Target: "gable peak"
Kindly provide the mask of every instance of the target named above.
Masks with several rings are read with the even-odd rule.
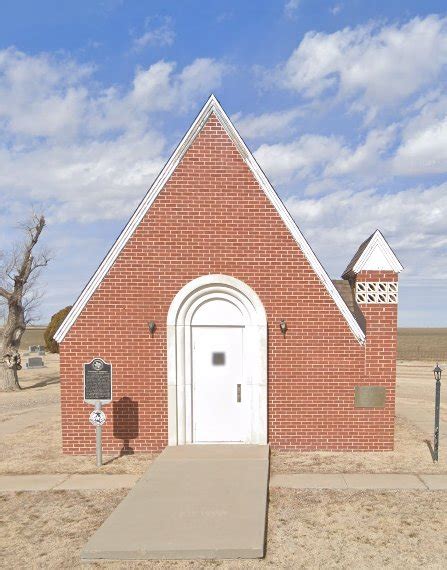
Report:
[[[344,271],[341,277],[346,278],[353,275],[357,275],[360,271],[365,270],[391,271],[397,273],[402,271],[403,267],[381,232],[378,229],[362,243]]]
[[[214,114],[222,127],[234,144],[242,158],[256,179],[260,187],[277,211],[288,230],[342,314],[356,339],[363,345],[365,338],[365,334],[352,314],[293,219],[231,121],[223,109],[215,95],[211,94],[185,135],[141,202],[118,238],[78,298],[70,312],[55,334],[54,339],[60,344],[92,296],[103,280],[156,198],[172,175],[188,149],[206,123],[210,115]]]

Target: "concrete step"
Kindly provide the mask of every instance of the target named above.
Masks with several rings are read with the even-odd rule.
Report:
[[[123,501],[90,539],[81,555],[82,560],[211,559],[263,558],[265,541],[269,461],[269,446],[239,445],[226,445],[196,445],[169,447],[150,465],[147,471]]]

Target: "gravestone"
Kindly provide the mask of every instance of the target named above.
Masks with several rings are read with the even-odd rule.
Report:
[[[26,363],[26,368],[28,369],[39,368],[44,367],[44,363],[43,359],[39,356],[35,356],[33,357],[29,357],[27,362]]]
[[[29,346],[29,352],[31,353],[35,353],[39,352],[40,348],[40,346],[38,345],[31,345],[33,346]]]
[[[100,400],[103,404],[108,403],[112,400],[112,365],[105,362],[102,358],[97,357],[88,363],[84,364],[84,400],[88,403],[94,403]]]

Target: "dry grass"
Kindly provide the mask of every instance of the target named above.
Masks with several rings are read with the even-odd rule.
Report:
[[[385,473],[396,472],[447,473],[446,453],[441,453],[439,464],[433,463],[422,433],[405,420],[398,418],[396,428],[396,449],[392,452],[343,453],[339,452],[317,452],[305,453],[272,451],[271,460],[272,472],[280,473],[321,472],[381,472]],[[0,474],[65,473],[126,473],[143,474],[154,456],[147,454],[137,454],[123,457],[115,456],[105,456],[105,465],[98,469],[93,456],[70,456],[61,454],[61,436],[59,423],[52,422],[28,428],[20,433],[4,436],[0,440]]]
[[[302,491],[273,488],[270,493],[267,552],[265,560],[233,561],[160,561],[81,564],[79,555],[87,540],[126,495],[126,491],[121,491],[12,493],[0,495],[0,507],[2,531],[0,535],[1,567],[10,568],[130,568],[206,568],[219,567],[231,569],[260,567],[291,568],[400,568],[403,564],[408,568],[444,568],[447,551],[445,534],[447,502],[447,492],[412,491],[384,492],[342,491]],[[439,466],[433,464],[422,433],[406,420],[398,418],[396,429],[396,451],[382,453],[272,453],[272,472],[447,472],[446,458],[443,452]],[[93,473],[98,471],[91,456],[64,456],[61,452],[60,422],[57,415],[19,433],[0,438],[0,473]],[[13,394],[0,394],[0,411],[11,416],[25,412],[27,408],[53,403],[59,398],[57,357],[49,357],[47,369],[23,372],[22,382],[27,389]],[[106,473],[143,473],[152,459],[148,454],[121,457],[106,457],[111,461],[99,470]],[[425,371],[412,365],[412,378],[406,370],[400,381],[407,397],[420,398],[420,406],[426,406],[431,394],[420,391],[425,379]]]
[[[4,393],[0,393],[0,423],[5,421],[30,408],[45,406],[49,404],[58,404],[60,401],[60,384],[59,361],[59,355],[51,354],[47,354],[44,358],[45,367],[37,369],[25,369],[26,357],[22,356],[23,368],[19,373],[19,380],[22,390]]]
[[[391,492],[333,491],[302,491],[274,489],[270,496],[267,550],[265,560],[227,561],[166,561],[81,563],[79,558],[81,550],[91,535],[125,495],[125,491],[103,492],[50,492],[11,494],[1,496],[3,522],[2,540],[3,567],[8,568],[153,568],[244,568],[263,567],[288,568],[400,568],[403,564],[408,568],[443,568],[447,554],[445,533],[447,502],[447,492],[407,491]]]
[[[15,473],[19,474],[52,473],[124,473],[143,474],[152,458],[150,454],[138,454],[122,457],[115,455],[104,455],[105,465],[99,469],[95,465],[95,458],[91,456],[73,456],[63,455],[61,451],[61,436],[60,413],[53,413],[47,415],[44,409],[42,422],[17,433],[0,436],[0,474]],[[10,393],[0,393],[0,422],[8,420],[30,409],[60,402],[59,355],[46,355],[45,360],[46,368],[20,371],[20,381],[24,390]]]
[[[438,465],[433,463],[429,449],[425,441],[426,436],[406,420],[398,417],[396,421],[395,450],[390,452],[313,452],[305,453],[272,451],[271,458],[271,468],[273,472],[282,473],[309,473],[313,472],[336,473],[356,473],[360,472],[373,473],[408,473],[412,472],[423,473],[447,473],[447,453],[441,452]]]
[[[127,473],[142,474],[154,456],[143,454],[129,456],[105,456],[106,465],[98,469],[93,456],[70,456],[61,454],[60,416],[53,415],[34,427],[30,427],[16,434],[0,437],[0,474],[67,473]],[[395,452],[346,453],[316,452],[308,453],[272,452],[272,472],[397,472],[447,473],[447,453],[441,448],[440,462],[436,465],[432,462],[429,450],[425,442],[426,436],[405,419],[398,417],[396,425]],[[46,358],[47,367],[41,370],[23,371],[21,381],[26,389],[20,392],[0,395],[0,411],[8,418],[30,407],[57,402],[59,398],[58,355]],[[432,372],[422,363],[404,363],[399,366],[398,394],[403,398],[416,398],[420,408],[432,405]]]
[[[139,454],[123,456],[115,455],[104,455],[103,459],[105,464],[100,468],[95,467],[95,456],[74,456],[61,454],[61,439],[60,420],[47,424],[40,424],[34,427],[30,427],[19,433],[3,436],[0,440],[0,474],[14,473],[18,474],[55,473],[120,473],[143,474],[154,456],[147,454]]]
[[[440,361],[445,359],[447,352],[447,328],[398,328],[398,358],[405,360],[421,360]]]

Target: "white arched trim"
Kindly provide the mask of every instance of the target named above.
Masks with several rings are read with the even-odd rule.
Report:
[[[171,304],[167,318],[168,402],[168,445],[181,445],[193,443],[192,416],[192,401],[191,325],[195,314],[204,303],[218,299],[230,302],[240,311],[244,328],[244,383],[249,401],[249,423],[246,443],[261,444],[267,443],[267,318],[262,302],[252,288],[234,277],[219,274],[202,276],[186,284],[176,295]]]

